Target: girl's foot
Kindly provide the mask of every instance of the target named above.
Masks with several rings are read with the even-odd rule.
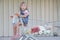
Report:
[[[18,33],[17,35],[13,36],[11,40],[15,40],[16,38],[20,38],[21,37]]]
[[[20,38],[21,37],[20,34],[18,34],[14,37],[16,38]]]
[[[15,40],[14,35],[11,39],[11,40]]]

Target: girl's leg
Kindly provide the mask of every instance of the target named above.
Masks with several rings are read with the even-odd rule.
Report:
[[[19,26],[17,26],[17,32],[16,37],[20,37],[19,30]]]
[[[19,24],[21,23],[16,23],[18,24],[14,24],[13,27],[13,33],[15,37],[18,33],[19,35]]]
[[[15,36],[17,33],[17,27],[18,26],[14,25],[13,30],[13,35]]]
[[[14,23],[13,28],[13,35],[12,40],[15,40],[15,38],[17,31],[17,27]]]
[[[18,22],[17,25],[16,36],[16,37],[20,37],[19,31],[19,27],[22,26],[20,24],[22,23]]]

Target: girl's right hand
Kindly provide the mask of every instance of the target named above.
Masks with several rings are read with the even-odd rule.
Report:
[[[12,18],[13,18],[13,16],[9,16]]]

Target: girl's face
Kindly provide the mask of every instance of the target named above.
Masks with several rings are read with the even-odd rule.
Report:
[[[26,4],[22,4],[21,6],[21,10],[25,10],[27,8]]]

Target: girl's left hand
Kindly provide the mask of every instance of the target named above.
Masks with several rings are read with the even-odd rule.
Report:
[[[19,16],[21,15],[17,13],[14,15]]]

